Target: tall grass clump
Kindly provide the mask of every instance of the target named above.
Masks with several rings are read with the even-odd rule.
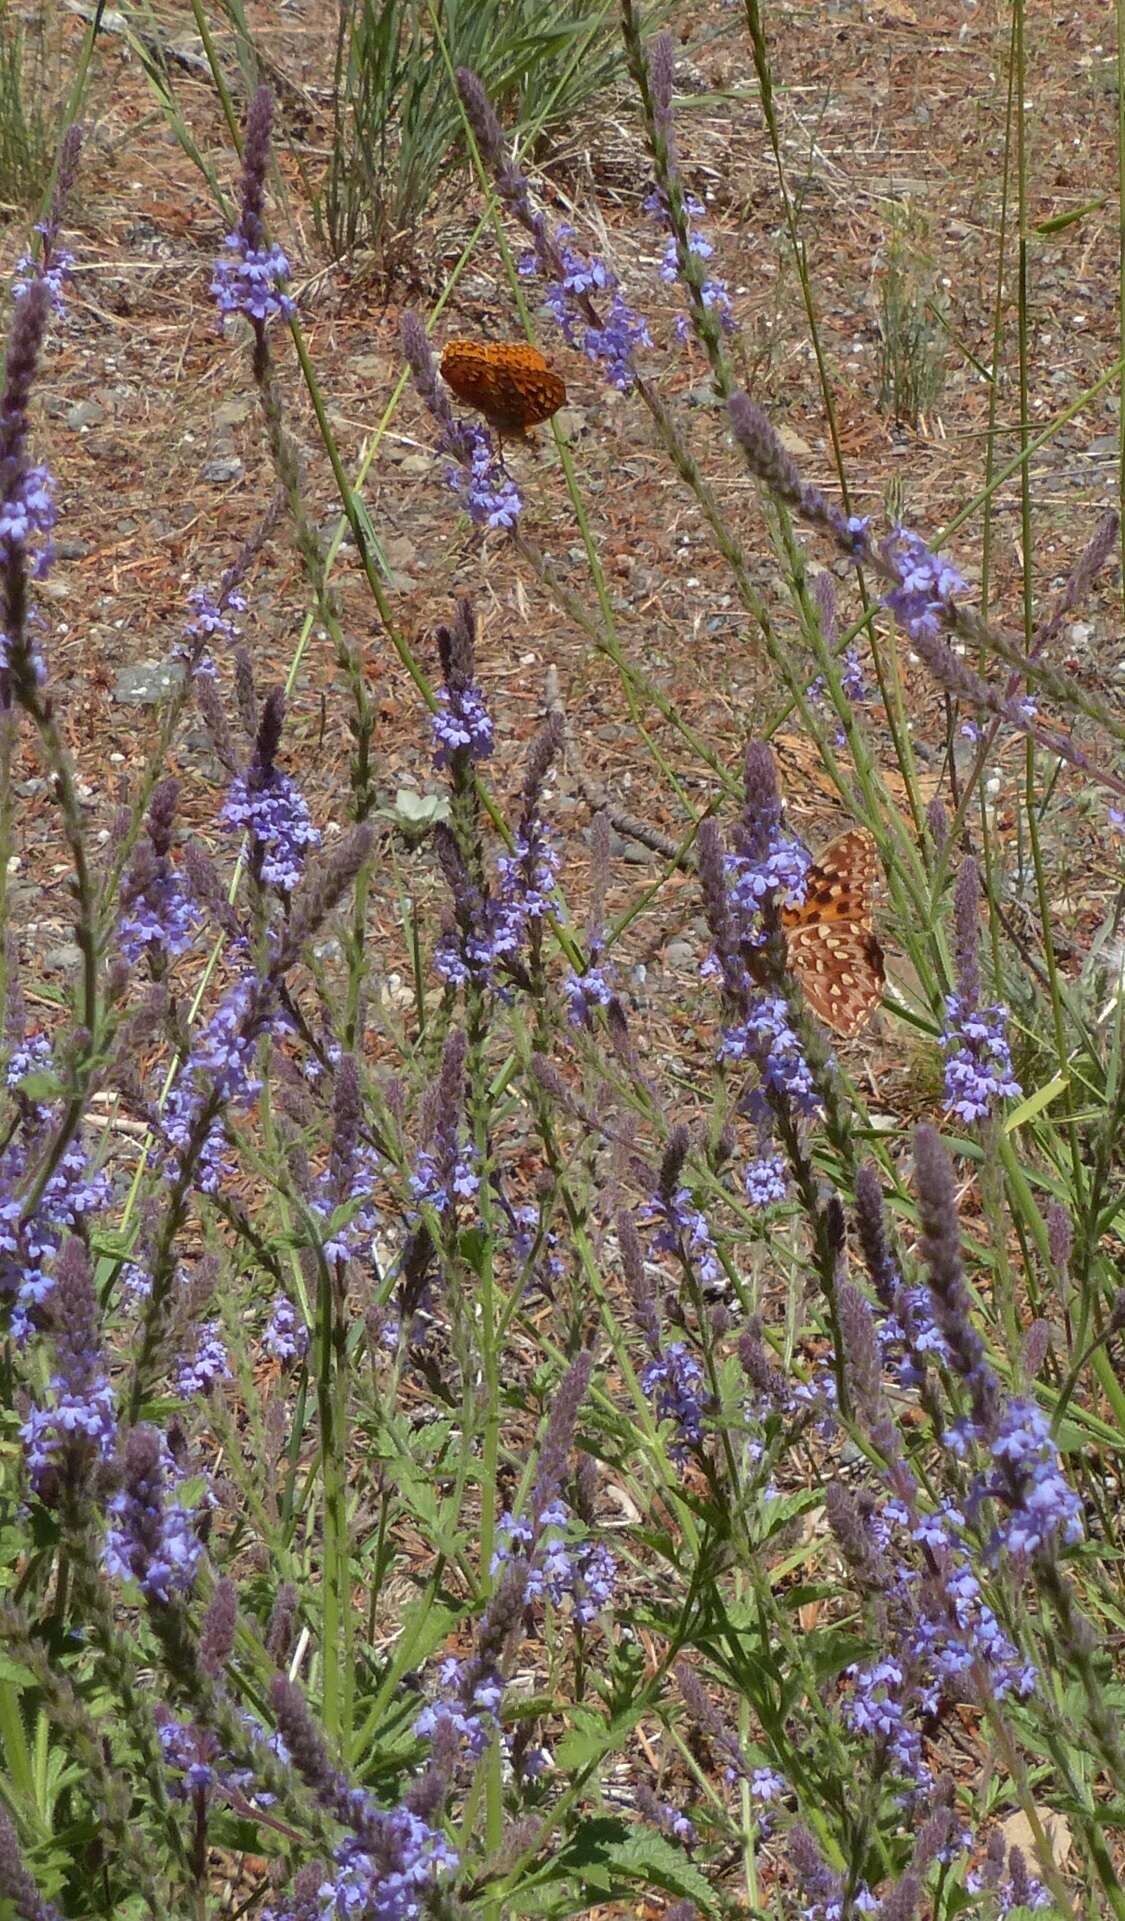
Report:
[[[938,532],[854,512],[847,489],[814,486],[741,376],[738,302],[685,155],[671,37],[649,38],[626,0],[622,42],[648,149],[646,280],[554,220],[478,72],[459,66],[455,106],[522,321],[552,328],[648,427],[670,480],[706,533],[770,684],[751,738],[708,740],[643,662],[646,630],[608,585],[595,497],[554,425],[574,525],[552,553],[498,444],[453,407],[419,311],[401,319],[414,425],[434,446],[433,500],[460,541],[469,526],[580,629],[623,693],[634,755],[664,824],[596,784],[559,688],[516,753],[506,742],[467,581],[415,642],[399,618],[331,428],[266,202],[274,102],[260,87],[242,126],[237,218],[213,270],[210,294],[244,357],[276,483],[219,581],[188,588],[174,692],[107,842],[91,845],[35,585],[49,567],[57,502],[34,404],[69,265],[59,241],[79,154],[68,134],[40,250],[15,285],[0,415],[0,886],[18,842],[17,748],[45,767],[79,959],[68,1004],[46,1020],[6,892],[0,1291],[6,1318],[0,1700],[0,1897],[22,1918],[252,1914],[266,1921],[396,1921],[626,1911],[816,1921],[1125,1911],[1118,1868],[1125,1769],[1116,1660],[1125,1293],[1117,1260],[1125,1099],[1119,902],[1096,939],[1063,947],[1052,911],[1054,813],[1077,788],[1106,851],[1123,827],[1122,720],[1104,694],[1056,665],[1063,622],[1091,598],[1119,538],[1113,514],[1094,524],[1053,597],[1014,630],[978,604]],[[347,789],[318,809],[288,721],[304,658],[264,669],[254,598],[284,525],[353,740]],[[427,838],[400,833],[384,792],[370,663],[333,579],[344,526],[432,788]],[[797,723],[866,854],[862,873],[817,862],[786,815],[771,735]],[[662,934],[686,891],[699,958],[661,1031],[630,967],[630,928]],[[850,1045],[885,949],[884,1022],[917,1072],[902,1112],[888,1112]],[[341,528],[327,545],[310,508],[289,409],[298,366],[341,494]],[[189,832],[171,759],[198,716],[214,750],[209,819]],[[948,734],[942,782],[922,788],[911,708],[937,688]],[[659,374],[685,341],[706,365],[717,409],[686,409]],[[747,40],[765,102],[772,99],[763,22],[751,6]],[[782,591],[766,599],[752,555],[769,539]],[[558,798],[567,782],[590,804],[578,830]],[[886,882],[875,928],[865,884],[869,860]],[[662,349],[656,308],[671,297],[679,312]],[[624,848],[652,857],[640,887]]]
[[[60,113],[55,94],[59,78],[59,58],[52,34],[49,9],[31,11],[10,0],[0,0],[0,201],[23,211],[38,204],[47,186],[58,140]]]
[[[877,307],[880,342],[880,397],[883,404],[891,408],[896,418],[912,425],[936,402],[944,383],[944,320],[939,282],[930,253],[926,224],[910,207],[892,212],[884,266],[877,285]]]
[[[410,259],[442,178],[466,164],[459,140],[461,124],[451,74],[452,65],[467,64],[483,76],[524,139],[536,141],[567,125],[619,77],[623,65],[612,9],[598,0],[575,0],[563,7],[540,0],[444,0],[436,7],[413,0],[340,0],[336,32],[331,151],[324,180],[314,203],[330,250],[338,256],[359,245],[372,248],[388,274]]]

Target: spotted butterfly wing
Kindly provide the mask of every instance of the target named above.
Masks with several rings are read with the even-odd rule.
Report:
[[[806,898],[800,907],[783,910],[782,919],[789,963],[813,1012],[836,1034],[849,1039],[861,1031],[881,1001],[885,976],[883,956],[872,922],[871,893],[877,870],[875,848],[868,834],[851,829],[830,843],[808,874]]]
[[[565,383],[536,348],[525,342],[510,343],[452,340],[444,348],[439,366],[443,378],[458,398],[477,409],[498,432],[516,437],[555,414],[567,399]]]

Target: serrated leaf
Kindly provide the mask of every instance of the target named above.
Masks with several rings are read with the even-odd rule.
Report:
[[[638,1707],[609,1722],[598,1716],[575,1712],[574,1723],[555,1749],[555,1765],[568,1770],[581,1770],[600,1759],[603,1755],[621,1745],[640,1717],[642,1710]]]
[[[465,1231],[459,1236],[458,1249],[462,1257],[475,1274],[482,1275],[485,1252],[490,1240],[482,1228],[474,1228]]]
[[[632,1826],[623,1842],[609,1846],[609,1857],[617,1867],[636,1879],[656,1885],[677,1896],[691,1898],[705,1907],[713,1905],[713,1892],[702,1873],[682,1850],[655,1829]]]
[[[585,1873],[608,1860],[611,1848],[626,1838],[628,1830],[623,1819],[606,1815],[594,1815],[579,1822],[562,1850],[559,1858],[569,1872],[580,1871]]]
[[[14,1685],[21,1688],[36,1686],[36,1679],[32,1671],[12,1660],[6,1655],[0,1653],[0,1685]]]
[[[604,1719],[580,1708],[572,1708],[572,1724],[556,1746],[554,1756],[556,1766],[565,1770],[580,1769],[601,1756],[608,1748],[608,1725]]]
[[[23,1076],[14,1084],[17,1091],[34,1103],[49,1104],[60,1097],[63,1091],[62,1083],[56,1075],[47,1069],[34,1070]]]

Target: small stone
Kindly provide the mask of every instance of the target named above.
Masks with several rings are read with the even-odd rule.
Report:
[[[243,463],[238,456],[232,455],[224,458],[213,459],[205,462],[200,471],[200,479],[215,484],[228,484],[240,476],[243,470]]]
[[[42,964],[46,972],[62,974],[73,973],[80,968],[82,961],[81,952],[77,945],[71,942],[50,950],[45,954]]]
[[[166,660],[160,663],[148,662],[125,666],[119,673],[113,689],[113,699],[122,704],[133,705],[157,705],[167,698],[173,690],[181,684],[185,671],[182,661]]]
[[[216,428],[232,427],[243,423],[250,416],[253,402],[246,396],[236,396],[230,400],[222,402],[216,409],[213,417]]]
[[[65,424],[72,431],[80,431],[99,424],[105,419],[105,410],[96,400],[88,399],[76,403],[70,407],[65,417]]]

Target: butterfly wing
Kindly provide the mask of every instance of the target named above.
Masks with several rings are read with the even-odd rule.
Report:
[[[457,340],[447,344],[441,359],[441,374],[459,398],[478,409],[500,431],[515,436],[551,417],[567,400],[565,381],[550,367],[538,350],[525,343],[481,343]]]
[[[523,395],[528,425],[538,424],[551,418],[566,403],[567,393],[564,381],[554,370],[546,367],[525,384]]]
[[[862,1031],[881,1000],[885,976],[882,952],[874,934],[845,922],[810,922],[792,930],[787,937],[788,959],[811,1009],[834,1033],[850,1039]]]
[[[440,371],[443,378],[458,398],[472,405],[477,405],[490,389],[490,376],[488,358],[481,344],[472,341],[454,340],[447,343],[441,355]]]
[[[869,835],[851,829],[829,844],[808,874],[806,897],[801,907],[783,911],[788,961],[798,978],[811,1008],[823,1022],[844,1039],[861,1032],[882,998],[885,975],[883,955],[872,924],[871,894],[877,870],[876,851]]]
[[[547,419],[564,404],[566,397],[565,383],[548,365],[539,351],[527,345],[512,343],[497,345],[488,365],[489,410],[495,422],[506,432],[520,432]]]

